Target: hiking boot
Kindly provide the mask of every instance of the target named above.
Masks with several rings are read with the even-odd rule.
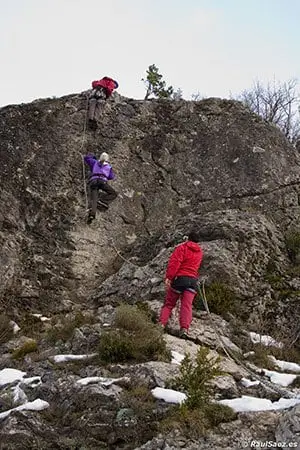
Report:
[[[94,219],[95,219],[95,215],[93,214],[89,214],[87,221],[87,224],[91,224]]]
[[[158,323],[159,328],[161,329],[164,334],[166,331],[166,327],[168,326],[161,324],[163,323]]]
[[[89,123],[89,128],[94,131],[97,129],[97,121],[94,119],[89,119],[88,125]]]
[[[102,210],[107,210],[108,208],[108,204],[100,200],[98,200],[97,203],[97,207]]]
[[[185,328],[181,328],[179,332],[179,337],[183,339],[187,339],[188,337],[188,330]]]

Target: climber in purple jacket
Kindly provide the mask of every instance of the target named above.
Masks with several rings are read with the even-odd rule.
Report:
[[[118,194],[108,183],[109,180],[113,180],[115,177],[112,167],[109,163],[109,156],[107,153],[103,152],[100,156],[98,161],[95,156],[89,154],[84,157],[84,161],[89,167],[91,172],[89,180],[88,188],[89,192],[89,208],[88,223],[90,223],[95,219],[96,215],[97,204],[103,209],[108,209],[108,204],[116,198]],[[98,197],[98,190],[104,191],[102,195]]]

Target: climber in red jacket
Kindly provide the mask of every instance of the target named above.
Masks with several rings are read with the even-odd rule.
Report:
[[[186,339],[192,319],[192,304],[197,291],[198,271],[202,262],[203,254],[202,250],[198,244],[199,240],[199,234],[195,231],[191,231],[187,241],[177,246],[171,256],[167,266],[165,282],[167,288],[167,292],[164,304],[161,310],[159,321],[165,328],[173,309],[176,305],[178,299],[181,297],[181,302],[179,319],[180,327],[180,336]]]
[[[89,97],[89,106],[88,113],[89,125],[92,130],[95,130],[97,127],[97,120],[102,109],[104,108],[105,102],[111,95],[114,90],[118,88],[118,82],[109,77],[105,77],[100,80],[92,81],[92,91]]]

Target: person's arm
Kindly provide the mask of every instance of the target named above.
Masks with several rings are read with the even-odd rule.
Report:
[[[114,180],[115,178],[115,174],[111,166],[110,172],[108,178],[108,180]]]
[[[94,165],[97,160],[95,156],[90,154],[88,154],[84,156],[84,161],[90,168],[91,169],[92,169]]]
[[[102,85],[101,82],[103,80],[96,80],[92,82],[92,88],[95,89],[96,89]]]
[[[172,281],[176,276],[179,268],[183,260],[184,256],[184,249],[182,245],[179,245],[174,251],[171,256],[169,260],[166,272],[166,285],[168,280]]]

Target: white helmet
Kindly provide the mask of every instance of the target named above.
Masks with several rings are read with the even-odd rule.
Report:
[[[109,160],[109,155],[105,152],[103,152],[100,156],[99,161],[102,162],[108,162]]]

